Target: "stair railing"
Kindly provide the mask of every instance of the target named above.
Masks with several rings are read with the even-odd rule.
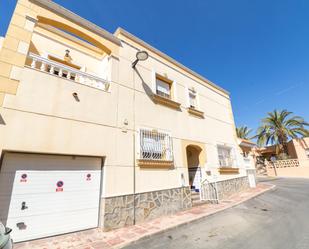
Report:
[[[216,180],[213,182],[208,181],[210,180],[205,179],[201,181],[200,188],[200,197],[201,201],[210,201],[210,202],[218,204],[219,202],[218,189],[218,185]]]

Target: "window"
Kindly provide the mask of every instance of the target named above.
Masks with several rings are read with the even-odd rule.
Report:
[[[159,132],[155,130],[141,129],[140,132],[140,159],[147,160],[156,160],[173,161],[173,157],[172,140],[169,134],[163,132]]]
[[[196,109],[197,107],[197,98],[196,93],[194,89],[189,89],[189,102],[190,108],[192,108]]]
[[[156,78],[156,94],[165,98],[171,99],[171,90],[172,82],[166,79],[166,80],[162,77],[157,75]]]
[[[309,158],[309,148],[306,148],[305,151],[307,158]]]
[[[222,146],[218,146],[218,155],[219,163],[220,167],[232,167],[233,165],[232,153],[232,149],[228,147]]]

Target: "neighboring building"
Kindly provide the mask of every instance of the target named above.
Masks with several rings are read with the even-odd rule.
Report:
[[[192,206],[191,191],[198,192],[204,182],[220,181],[220,190],[225,196],[248,187],[248,178],[242,155],[239,151],[229,93],[121,28],[112,34],[85,20],[51,1],[43,0],[18,0],[0,54],[0,141],[1,161],[0,184],[0,219],[13,230],[12,235],[15,241],[22,241],[101,226],[107,230],[136,223],[162,215],[169,214]],[[133,70],[132,63],[139,50],[146,50],[150,57],[145,61],[140,61]]]
[[[257,155],[256,150],[257,147],[255,143],[249,140],[238,138],[239,147],[240,147],[244,162],[244,166],[245,166],[247,170],[247,174],[249,179],[249,183],[251,187],[255,187],[256,185],[256,181],[255,177],[256,173],[255,167],[256,169],[256,159]]]
[[[271,175],[301,177],[309,177],[309,137],[301,139],[293,139],[288,142],[288,155],[289,159],[283,160],[278,159],[278,150],[276,146],[270,146],[258,149],[257,151],[260,157],[266,160],[265,162],[269,161],[270,162],[265,164],[267,164],[267,174]]]

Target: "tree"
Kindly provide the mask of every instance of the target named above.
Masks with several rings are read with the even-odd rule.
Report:
[[[252,129],[250,129],[246,126],[240,126],[242,127],[237,127],[236,130],[237,136],[242,139],[250,140],[253,137],[251,136],[250,135],[251,131],[252,133]]]
[[[283,153],[288,155],[288,151],[287,144],[290,139],[300,138],[304,137],[309,136],[309,130],[305,128],[309,125],[302,117],[292,115],[293,113],[286,110],[275,110],[272,112],[268,112],[266,117],[262,121],[261,126],[257,130],[257,134],[256,136],[258,145],[262,146],[271,145],[276,145],[278,149],[279,153]]]

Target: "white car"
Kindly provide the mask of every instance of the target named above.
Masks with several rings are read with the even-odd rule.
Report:
[[[0,249],[12,249],[13,247],[13,243],[10,237],[10,234],[12,230],[9,228],[4,227],[4,226],[0,221]]]

